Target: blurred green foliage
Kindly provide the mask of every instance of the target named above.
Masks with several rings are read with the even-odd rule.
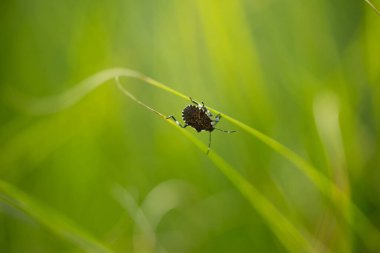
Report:
[[[363,1],[342,1],[313,0],[302,3],[293,0],[235,1],[227,0],[169,1],[165,0],[115,1],[4,1],[0,3],[0,214],[0,252],[81,252],[85,251],[144,252],[282,252],[293,251],[279,240],[273,228],[264,215],[241,195],[242,190],[226,178],[212,161],[180,132],[122,94],[110,80],[70,108],[47,115],[35,115],[25,107],[28,97],[41,98],[62,93],[86,78],[102,70],[115,67],[126,67],[137,70],[221,111],[272,137],[302,156],[347,194],[365,216],[357,217],[346,202],[337,195],[327,199],[318,188],[289,161],[230,122],[221,119],[220,128],[240,131],[233,135],[214,132],[212,148],[281,213],[291,225],[298,229],[313,246],[314,252],[378,252],[380,221],[380,133],[380,17]],[[145,85],[141,81],[122,78],[124,86],[137,97],[165,115],[174,114],[178,119],[187,102],[172,95]],[[208,134],[185,129],[190,134],[207,144]],[[368,230],[363,221],[373,225],[373,230]],[[368,232],[361,236],[355,231]]]

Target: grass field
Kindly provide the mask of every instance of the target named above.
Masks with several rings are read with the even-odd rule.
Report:
[[[380,16],[375,8],[380,6],[380,1],[350,0],[272,1],[227,0],[137,1],[130,0],[100,1],[5,1],[0,4],[0,252],[14,253],[33,252],[132,252],[137,253],[164,252],[319,252],[380,252]],[[206,154],[209,136],[207,132],[198,133],[189,127],[182,129],[166,116],[173,115],[180,120],[182,109],[191,103],[189,97],[204,103],[214,115],[221,113],[220,129],[238,131],[231,134],[213,131],[210,154]]]

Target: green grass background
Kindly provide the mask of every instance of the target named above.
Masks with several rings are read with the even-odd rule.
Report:
[[[313,0],[305,2],[291,0],[237,1],[224,0],[172,1],[163,0],[151,1],[14,1],[4,0],[0,5],[0,252],[379,252],[380,208],[380,46],[380,17],[363,1],[341,1]],[[272,147],[227,118],[221,120],[219,128],[239,131],[235,134],[213,133],[212,152],[206,157],[204,145],[197,149],[198,139],[207,145],[208,133],[196,133],[192,128],[179,131],[123,94],[111,79],[92,91],[73,106],[55,113],[40,115],[30,111],[29,98],[42,98],[63,93],[97,72],[114,67],[126,67],[143,73],[274,138],[304,159],[330,181],[318,187],[318,179],[309,176],[302,170],[305,166],[293,163],[290,154]],[[189,102],[168,92],[146,85],[142,80],[121,78],[123,86],[142,101],[165,115],[173,114],[179,119],[182,110]],[[337,193],[329,187],[333,184],[342,190]]]

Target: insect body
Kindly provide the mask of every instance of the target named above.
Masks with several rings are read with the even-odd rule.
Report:
[[[187,105],[182,112],[182,117],[184,122],[184,125],[177,121],[174,116],[171,115],[166,118],[169,119],[173,119],[179,127],[185,128],[188,126],[193,127],[197,132],[201,132],[203,130],[209,132],[209,143],[207,153],[208,155],[210,149],[211,141],[211,132],[216,129],[228,133],[232,133],[237,131],[228,131],[219,129],[215,127],[220,120],[222,115],[218,114],[213,120],[212,118],[213,116],[209,110],[205,107],[203,102],[200,104],[196,102],[190,98],[190,100],[196,105]]]

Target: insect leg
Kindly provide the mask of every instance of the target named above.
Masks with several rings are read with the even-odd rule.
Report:
[[[205,108],[204,103],[205,102],[201,102],[201,105],[195,101],[190,97],[188,98],[190,99],[192,103],[196,104],[200,109]]]
[[[215,126],[220,120],[221,118],[222,117],[220,113],[215,117],[215,118],[213,121]]]
[[[183,128],[186,128],[188,125],[187,124],[183,125],[179,122],[177,121],[173,115],[168,115],[170,116],[166,117],[166,119],[170,119],[170,118],[174,120],[177,125]]]
[[[198,105],[200,105],[190,97],[189,96],[190,101],[195,104]]]
[[[227,133],[234,133],[238,131],[232,130],[224,130],[216,128],[214,128],[214,129]]]
[[[214,129],[227,133],[233,133],[237,131],[231,130],[224,130],[216,128],[215,127],[216,124],[220,121],[221,117],[222,117],[220,113],[219,113],[212,122],[213,123],[211,123],[214,128]]]
[[[209,141],[208,148],[206,154],[207,156],[210,150],[211,142],[211,132],[209,132]]]

